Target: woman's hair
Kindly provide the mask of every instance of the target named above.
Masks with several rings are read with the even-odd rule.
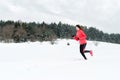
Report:
[[[82,30],[83,30],[83,26],[77,25],[75,26],[77,27]]]

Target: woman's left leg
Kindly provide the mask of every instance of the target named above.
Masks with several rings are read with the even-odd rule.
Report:
[[[93,54],[92,50],[85,50],[85,48],[87,44],[85,44],[84,47],[83,52],[86,53],[90,53],[91,56],[93,56]]]

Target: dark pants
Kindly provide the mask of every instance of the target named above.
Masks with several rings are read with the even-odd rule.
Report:
[[[81,44],[80,47],[80,52],[82,56],[83,56],[86,61],[87,59],[84,53],[91,52],[89,50],[85,50],[86,44]]]

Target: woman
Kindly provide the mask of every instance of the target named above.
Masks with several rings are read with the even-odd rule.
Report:
[[[86,44],[87,44],[86,39],[86,35],[83,30],[81,26],[80,25],[76,25],[76,36],[72,36],[73,38],[74,39],[78,41],[79,41],[80,45],[80,52],[82,56],[83,56],[86,61],[87,59],[84,53],[85,53],[89,52],[92,57],[93,55],[92,50],[85,50]]]

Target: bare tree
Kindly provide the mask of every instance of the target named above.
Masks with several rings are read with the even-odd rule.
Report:
[[[11,42],[13,33],[14,27],[14,25],[7,25],[2,28],[2,32],[1,35],[3,40],[5,40],[5,42]]]
[[[23,41],[24,43],[27,33],[28,32],[24,31],[26,30],[21,27],[19,27],[19,28],[14,30],[14,32],[13,37],[15,42],[22,42]]]

